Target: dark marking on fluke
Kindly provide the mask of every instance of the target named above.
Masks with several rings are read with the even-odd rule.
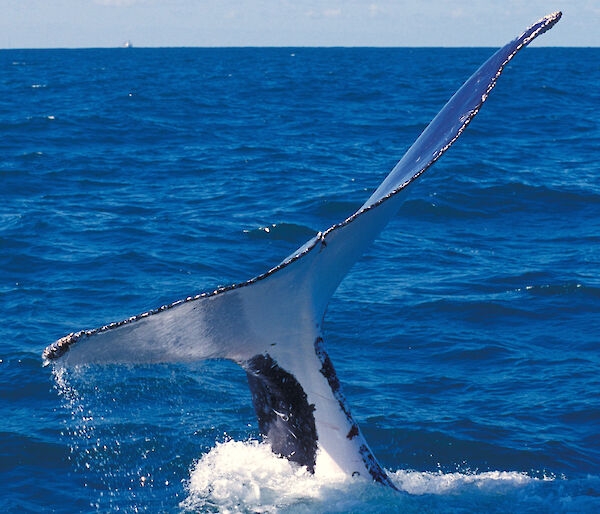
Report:
[[[358,428],[352,417],[348,406],[341,390],[341,386],[330,358],[325,349],[325,345],[322,338],[318,337],[315,341],[314,345],[316,354],[320,361],[322,366],[320,372],[326,379],[340,407],[350,424],[356,426],[357,433],[354,435],[358,435]],[[350,433],[349,433],[347,438],[351,438]]]
[[[346,437],[351,440],[355,437],[359,435],[359,430],[357,425],[355,424],[353,424]]]
[[[337,376],[331,360],[326,351],[324,340],[319,336],[315,341],[314,345],[316,354],[320,361],[322,366],[320,372],[326,379],[341,409],[344,413],[351,427],[346,437],[351,440],[360,435],[360,431],[358,426],[352,417],[344,396],[341,390],[341,385]],[[359,449],[360,454],[364,464],[372,478],[376,481],[397,490],[395,486],[381,467],[367,445],[363,443]],[[355,476],[356,471],[351,476]]]
[[[252,356],[246,363],[245,368],[260,431],[275,453],[306,467],[310,472],[314,472],[317,447],[317,434],[314,415],[314,404],[309,404],[306,393],[295,377],[280,367],[269,354]]]
[[[384,484],[392,488],[397,490],[396,486],[394,485],[385,472],[381,467],[370,450],[366,444],[362,444],[359,450],[366,467],[374,481]]]

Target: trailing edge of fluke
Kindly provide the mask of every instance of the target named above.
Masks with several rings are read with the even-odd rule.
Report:
[[[456,140],[481,108],[504,68],[517,52],[554,25],[562,15],[557,12],[541,19],[489,58],[452,97],[361,208],[345,220],[316,235],[278,265],[261,275],[250,280],[186,298],[116,323],[67,335],[46,348],[43,353],[45,363],[52,361],[65,366],[88,364],[182,362],[204,359],[231,359],[246,371],[260,430],[275,452],[319,474],[334,471],[371,478],[390,487],[394,486],[373,455],[352,416],[324,343],[321,331],[322,321],[328,301],[349,269],[399,209],[403,190],[433,164]]]

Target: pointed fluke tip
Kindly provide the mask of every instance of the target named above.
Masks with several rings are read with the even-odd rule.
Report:
[[[86,331],[82,331],[77,333],[71,333],[56,341],[44,350],[42,356],[44,365],[48,365],[52,361],[57,359],[64,355],[69,349],[71,345],[75,343],[81,336]]]
[[[544,17],[535,24],[533,25],[541,24],[543,28],[539,34],[543,33],[551,28],[561,19],[562,15],[562,11],[556,11]]]
[[[524,39],[524,44],[527,44],[540,35],[545,33],[546,31],[550,29],[559,21],[562,16],[562,11],[557,11],[547,15],[537,21],[527,28],[525,31],[518,39]]]

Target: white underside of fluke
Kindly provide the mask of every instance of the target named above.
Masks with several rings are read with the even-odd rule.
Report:
[[[328,301],[350,268],[399,209],[401,202],[400,192],[434,163],[454,143],[482,106],[504,67],[520,49],[557,22],[562,14],[554,13],[537,22],[516,39],[498,51],[476,71],[448,102],[360,210],[341,223],[317,235],[272,270],[246,282],[188,298],[104,327],[69,334],[44,350],[44,359],[65,366],[92,364],[182,362],[206,359],[230,359],[242,365],[256,385],[253,395],[260,425],[262,420],[267,438],[276,433],[294,447],[299,425],[308,424],[316,446],[315,452],[309,441],[297,441],[298,448],[303,447],[307,456],[296,461],[314,467],[315,473],[341,472],[353,475],[367,476],[393,487],[373,457],[349,412],[321,338],[321,323]],[[258,410],[271,406],[273,401],[280,401],[289,411],[283,412],[272,409],[261,414]],[[298,457],[293,449],[285,454],[291,461]],[[299,415],[298,406],[305,408]]]

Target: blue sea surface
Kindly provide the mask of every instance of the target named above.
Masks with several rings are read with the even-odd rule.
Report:
[[[309,49],[179,49],[13,50],[0,52],[0,504],[1,512],[182,512],[600,512],[600,81],[600,49],[527,48],[510,63],[480,113],[452,149],[406,191],[404,207],[346,277],[330,303],[323,326],[330,353],[353,413],[372,449],[402,493],[360,480],[331,481],[310,475],[271,454],[260,438],[244,371],[232,363],[217,361],[172,365],[91,367],[64,371],[42,366],[41,352],[48,344],[72,331],[104,325],[193,294],[253,277],[274,266],[317,232],[339,222],[358,209],[456,89],[494,51],[490,49]]]

